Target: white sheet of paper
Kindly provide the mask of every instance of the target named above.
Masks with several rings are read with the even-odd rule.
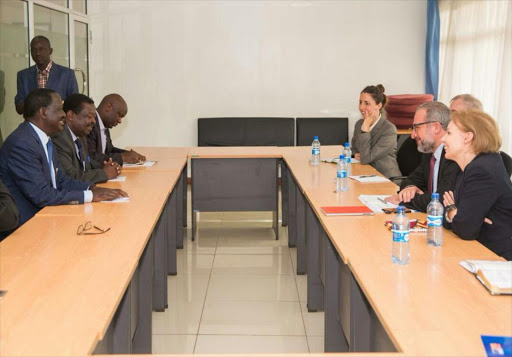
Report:
[[[320,160],[321,162],[332,163],[338,163],[339,159],[340,158],[324,158]],[[360,163],[360,161],[354,158],[352,158],[351,161],[351,163]]]
[[[124,162],[123,167],[127,168],[132,167],[150,167],[156,164],[156,161],[145,161],[144,163],[140,163],[134,164],[125,163]]]
[[[121,203],[130,202],[130,198],[128,197],[119,197],[119,198],[109,201],[102,201],[100,202],[109,203]]]
[[[118,176],[118,177],[113,179],[109,179],[108,182],[125,182],[126,180],[126,176]]]
[[[389,196],[390,195],[361,195],[358,197],[361,202],[367,206],[375,213],[385,213],[381,210],[384,208],[395,208],[398,206],[397,205],[390,203],[384,201],[385,198]]]
[[[386,178],[382,176],[376,175],[357,175],[353,176],[349,176],[350,178],[355,180],[359,182],[366,183],[373,182],[371,183],[384,182],[388,182],[390,181]]]

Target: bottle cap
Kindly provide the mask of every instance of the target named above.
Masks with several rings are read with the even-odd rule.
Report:
[[[405,207],[401,205],[400,204],[397,208],[397,213],[404,213],[405,211]]]
[[[431,198],[434,199],[439,199],[439,193],[432,193]]]
[[[345,159],[345,154],[344,156],[343,154],[339,156],[339,158],[340,160]]]
[[[318,140],[318,136],[314,136],[314,140]]]
[[[347,141],[344,145],[346,147],[350,147],[350,145]]]

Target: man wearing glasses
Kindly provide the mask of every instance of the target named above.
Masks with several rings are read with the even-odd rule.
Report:
[[[441,141],[446,132],[446,129],[450,121],[450,110],[447,106],[440,102],[428,102],[420,105],[416,110],[413,123],[413,131],[411,136],[417,143],[418,151],[423,152],[422,160],[419,166],[401,183],[400,190],[398,194],[386,198],[386,201],[396,204],[403,203],[408,207],[419,211],[426,212],[427,206],[431,199],[431,192],[438,192],[442,196],[445,191],[453,190],[456,177],[460,169],[456,163],[444,158],[444,146]]]

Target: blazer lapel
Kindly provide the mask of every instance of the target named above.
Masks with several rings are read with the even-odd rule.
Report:
[[[29,79],[31,87],[29,88],[38,88],[37,75],[37,69],[35,65],[29,68],[31,69],[29,71],[30,75],[30,79]]]
[[[52,183],[50,170],[46,154],[43,145],[34,129],[33,129],[28,121],[25,121],[24,123],[34,140],[38,148],[40,157],[41,157],[41,164],[44,175],[47,182],[52,187]],[[55,167],[55,159],[53,159],[54,165],[54,169]],[[55,151],[54,149],[54,153],[55,155]]]
[[[54,62],[53,63],[50,72],[46,88],[57,88],[56,83],[59,76],[60,69],[58,65]]]

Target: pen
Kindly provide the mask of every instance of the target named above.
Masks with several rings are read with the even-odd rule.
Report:
[[[385,204],[387,204],[387,202],[381,198],[379,196],[378,200]]]
[[[375,177],[378,175],[360,175],[359,178],[364,178]]]

